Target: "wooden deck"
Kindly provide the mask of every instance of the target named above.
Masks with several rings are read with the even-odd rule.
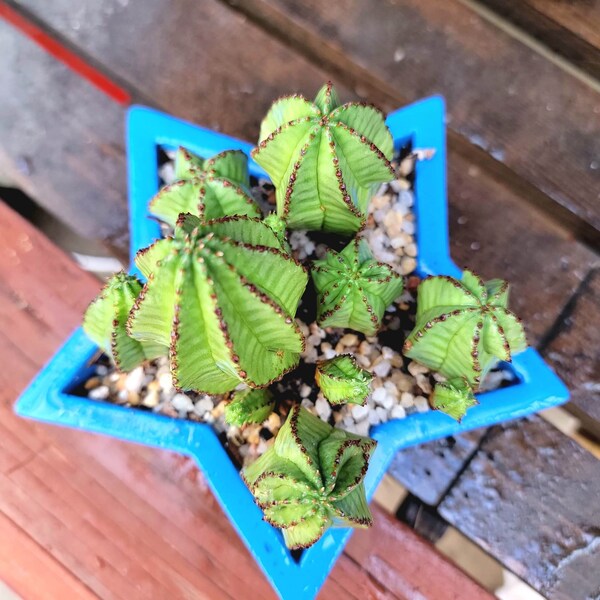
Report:
[[[0,186],[19,188],[82,235],[100,241],[120,257],[127,253],[124,115],[128,101],[144,103],[239,137],[255,140],[260,119],[274,97],[291,90],[313,93],[323,81],[333,78],[345,98],[364,98],[391,109],[430,93],[443,93],[448,101],[451,253],[458,264],[513,283],[513,304],[528,326],[529,338],[570,386],[573,396],[568,407],[591,436],[600,437],[600,95],[600,3],[547,0],[401,0],[394,2],[235,0],[102,0],[0,0]],[[100,285],[17,214],[0,204],[0,578],[24,598],[220,598],[273,597],[273,593],[189,460],[87,434],[24,422],[11,414],[14,398],[76,324]],[[537,417],[407,450],[398,455],[391,471],[444,527],[449,522],[549,599],[576,600],[600,596],[600,516],[595,499],[600,495],[600,461],[553,426]],[[351,598],[484,598],[489,596],[407,526],[377,510],[376,529],[356,534],[322,592],[323,599],[344,593]]]

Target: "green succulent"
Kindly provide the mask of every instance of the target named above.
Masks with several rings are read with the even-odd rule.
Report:
[[[172,226],[176,224],[179,214],[188,213],[198,216],[204,221],[234,215],[261,216],[260,210],[251,195],[249,189],[249,180],[246,155],[238,150],[225,151],[205,161],[182,148],[178,148],[175,160],[175,182],[162,188],[149,204],[149,211],[161,220]]]
[[[261,423],[269,417],[275,405],[272,393],[266,389],[246,389],[244,390],[235,392],[230,403],[225,407],[225,419],[230,425],[241,426],[253,423]]]
[[[258,147],[252,153],[254,160],[266,170],[276,188],[277,213],[294,229],[325,230],[350,235],[359,230],[365,219],[369,201],[379,185],[395,178],[390,161],[393,155],[393,140],[380,111],[368,104],[352,102],[340,106],[336,92],[330,82],[320,90],[314,103],[299,95],[286,96],[275,101],[262,123]]]
[[[433,408],[446,414],[460,422],[469,408],[478,404],[472,388],[465,377],[458,377],[445,382],[438,382],[435,386],[432,398],[432,404]]]
[[[252,387],[265,386],[297,365],[304,346],[304,340],[294,319],[298,304],[307,283],[307,275],[303,267],[281,249],[279,240],[271,228],[260,220],[244,216],[222,218],[202,224],[197,217],[182,214],[176,226],[174,236],[158,241],[138,254],[135,261],[139,269],[148,279],[131,312],[127,332],[135,339],[169,346],[171,369],[175,387],[217,394],[233,390],[241,381]]]
[[[84,316],[83,328],[88,337],[98,345],[102,350],[108,354],[117,368],[122,371],[127,371],[131,370],[146,360],[167,354],[169,346],[148,342],[141,342],[131,339],[126,333],[126,324],[130,310],[142,288],[141,282],[134,276],[119,272],[110,278],[101,293],[89,306]]]
[[[373,440],[359,437],[331,427],[302,407],[293,406],[272,447],[253,464],[245,468],[242,474],[257,503],[263,510],[265,520],[282,530],[286,546],[291,549],[305,548],[315,543],[329,526],[366,527],[372,523],[372,517],[366,499],[363,481],[367,471],[370,457],[376,444]]]
[[[350,328],[368,335],[373,335],[379,330],[385,309],[402,293],[403,279],[390,266],[375,260],[365,240],[356,238],[339,253],[329,249],[324,259],[315,261],[311,272],[318,298],[317,320],[321,327],[343,327]]]
[[[317,363],[315,379],[325,398],[333,405],[345,403],[364,405],[369,394],[372,377],[371,373],[359,367],[353,356],[347,354],[338,356],[328,360]]]
[[[512,356],[526,348],[526,337],[520,321],[508,308],[508,284],[501,280],[492,280],[484,284],[480,278],[469,271],[465,271],[461,280],[445,276],[429,277],[421,282],[418,289],[416,325],[405,341],[403,354],[442,374],[449,379],[463,376],[474,389],[478,388],[484,376],[498,360],[510,361]]]

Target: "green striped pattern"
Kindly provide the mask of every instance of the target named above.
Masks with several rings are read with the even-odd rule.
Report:
[[[167,353],[167,345],[154,343],[150,341],[139,342],[129,337],[126,330],[126,325],[130,310],[136,301],[143,286],[136,277],[120,272],[113,276],[108,282],[100,294],[89,306],[84,317],[83,328],[86,333],[102,350],[108,354],[117,368],[122,371],[129,371],[148,359],[152,359]]]
[[[359,367],[352,355],[340,355],[328,360],[317,363],[315,379],[325,398],[333,405],[348,403],[364,405],[369,394],[372,376],[369,372]]]
[[[374,260],[366,242],[356,237],[340,254],[329,249],[324,259],[313,262],[311,273],[318,296],[317,318],[320,326],[325,327],[332,326],[350,328],[368,335],[374,335],[380,328],[383,315],[386,309],[402,292],[404,280],[388,265]]]
[[[370,458],[376,444],[373,440],[356,436],[330,426],[303,408],[294,405],[276,438],[274,445],[253,464],[245,468],[242,474],[257,503],[263,510],[265,520],[282,529],[285,542],[289,549],[305,548],[315,543],[329,526],[367,527],[373,522],[366,499],[363,481],[367,471]]]
[[[395,176],[390,163],[393,153],[393,140],[385,124],[383,115],[372,106],[360,103],[348,103],[340,106],[335,92],[330,83],[319,91],[314,103],[299,95],[282,97],[274,103],[262,123],[258,148],[251,155],[267,172],[276,186],[277,214],[287,221],[288,227],[296,229],[323,230],[345,234],[355,233],[364,223],[369,201],[380,184],[391,180]]]
[[[259,217],[261,213],[250,193],[247,157],[242,151],[227,151],[207,160],[203,160],[181,147],[177,153],[175,163],[176,182],[162,188],[149,204],[150,212],[169,225],[174,226],[180,214],[189,213],[198,216],[203,220],[210,220],[232,215],[244,215]]]
[[[526,349],[526,340],[524,330],[518,318],[508,308],[508,284],[500,280],[493,280],[486,284],[480,278],[469,271],[465,271],[461,281],[445,276],[429,277],[419,284],[418,293],[417,318],[415,327],[406,340],[404,347],[404,354],[451,379],[464,377],[476,390],[484,376],[498,360],[510,361],[512,355]]]
[[[279,248],[280,242],[271,228],[259,220],[242,216],[225,218],[202,224],[199,218],[189,215],[179,219],[174,236],[158,242],[138,255],[136,262],[148,279],[129,317],[129,333],[135,339],[166,343],[170,348],[171,369],[176,387],[218,395],[232,390],[242,381],[252,387],[265,386],[296,366],[305,344],[294,319],[298,304],[307,283],[307,275],[304,268]]]

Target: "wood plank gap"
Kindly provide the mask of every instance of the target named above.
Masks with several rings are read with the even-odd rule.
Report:
[[[577,289],[565,305],[557,317],[554,323],[542,338],[536,349],[543,355],[548,347],[565,329],[569,318],[573,313],[580,297],[588,292],[592,280],[600,268],[595,267],[589,270]]]
[[[218,0],[240,13],[260,27],[267,33],[319,67],[329,72],[344,85],[353,88],[357,95],[363,97],[368,95],[370,100],[389,110],[407,104],[407,100],[392,86],[375,75],[367,68],[353,61],[342,51],[328,42],[316,33],[294,21],[282,12],[266,4],[261,0]],[[477,146],[465,137],[449,128],[447,132],[449,149],[476,163],[528,202],[545,213],[564,230],[568,231],[576,238],[596,251],[600,251],[600,232],[583,218],[574,213],[518,174],[505,164],[497,160],[482,147]]]

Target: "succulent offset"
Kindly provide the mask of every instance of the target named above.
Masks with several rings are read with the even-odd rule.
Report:
[[[302,266],[280,249],[280,242],[272,229],[259,220],[246,217],[229,217],[202,224],[197,217],[182,215],[175,229],[174,237],[161,240],[137,254],[136,264],[148,279],[131,312],[127,330],[134,339],[154,342],[169,346],[171,370],[175,387],[215,394],[232,391],[241,381],[252,387],[265,386],[297,365],[305,343],[294,319],[299,300],[307,284],[307,275]]]
[[[89,306],[84,316],[83,329],[92,340],[109,355],[117,368],[122,371],[128,371],[136,367],[145,360],[167,354],[169,346],[148,342],[142,342],[134,340],[127,335],[126,324],[130,310],[135,302],[142,287],[141,282],[134,276],[120,272],[111,277],[100,294]]]
[[[377,443],[372,440],[353,435],[332,427],[299,406],[293,406],[272,447],[252,465],[244,469],[242,474],[257,503],[263,510],[265,520],[282,530],[286,545],[291,549],[305,548],[315,543],[329,526],[336,525],[355,527],[367,527],[373,520],[366,499],[363,481],[366,474],[370,457]]]
[[[268,418],[274,408],[275,402],[272,393],[266,389],[245,389],[234,393],[230,403],[225,407],[225,418],[228,423],[240,427],[247,424],[256,423],[261,423]]]
[[[349,354],[337,356],[328,360],[317,363],[315,379],[323,395],[332,405],[346,403],[363,405],[368,397],[373,376],[367,371],[358,366],[355,359]]]
[[[261,125],[259,144],[252,154],[254,160],[266,170],[276,188],[277,213],[293,229],[324,230],[346,234],[357,232],[364,222],[369,201],[379,185],[394,178],[394,172],[390,160],[393,154],[393,140],[380,111],[370,105],[352,102],[340,106],[336,92],[330,82],[320,90],[314,103],[299,95],[287,96],[275,101]]]
[[[445,276],[430,277],[421,282],[418,289],[416,324],[405,343],[403,351],[405,355],[442,374],[449,379],[463,376],[473,388],[477,389],[486,373],[499,360],[510,361],[512,355],[526,349],[526,337],[520,321],[508,308],[508,283],[500,280],[492,280],[484,284],[480,278],[469,271],[465,271],[461,280]]]
[[[225,151],[205,161],[183,148],[178,148],[175,160],[175,173],[176,181],[162,188],[150,202],[149,207],[150,212],[173,227],[181,213],[188,213],[198,216],[204,221],[233,215],[245,215],[258,218],[261,213],[250,193],[247,163],[247,156],[239,150]]]
[[[385,309],[402,293],[403,279],[388,265],[375,260],[365,240],[356,238],[339,253],[329,249],[324,259],[313,262],[311,273],[317,293],[317,319],[320,327],[344,327],[356,330],[368,335],[373,335],[379,330]]]
[[[434,409],[441,411],[460,422],[466,413],[468,409],[478,404],[473,392],[472,387],[464,377],[457,377],[445,382],[437,382],[434,388],[432,399],[432,405]]]

